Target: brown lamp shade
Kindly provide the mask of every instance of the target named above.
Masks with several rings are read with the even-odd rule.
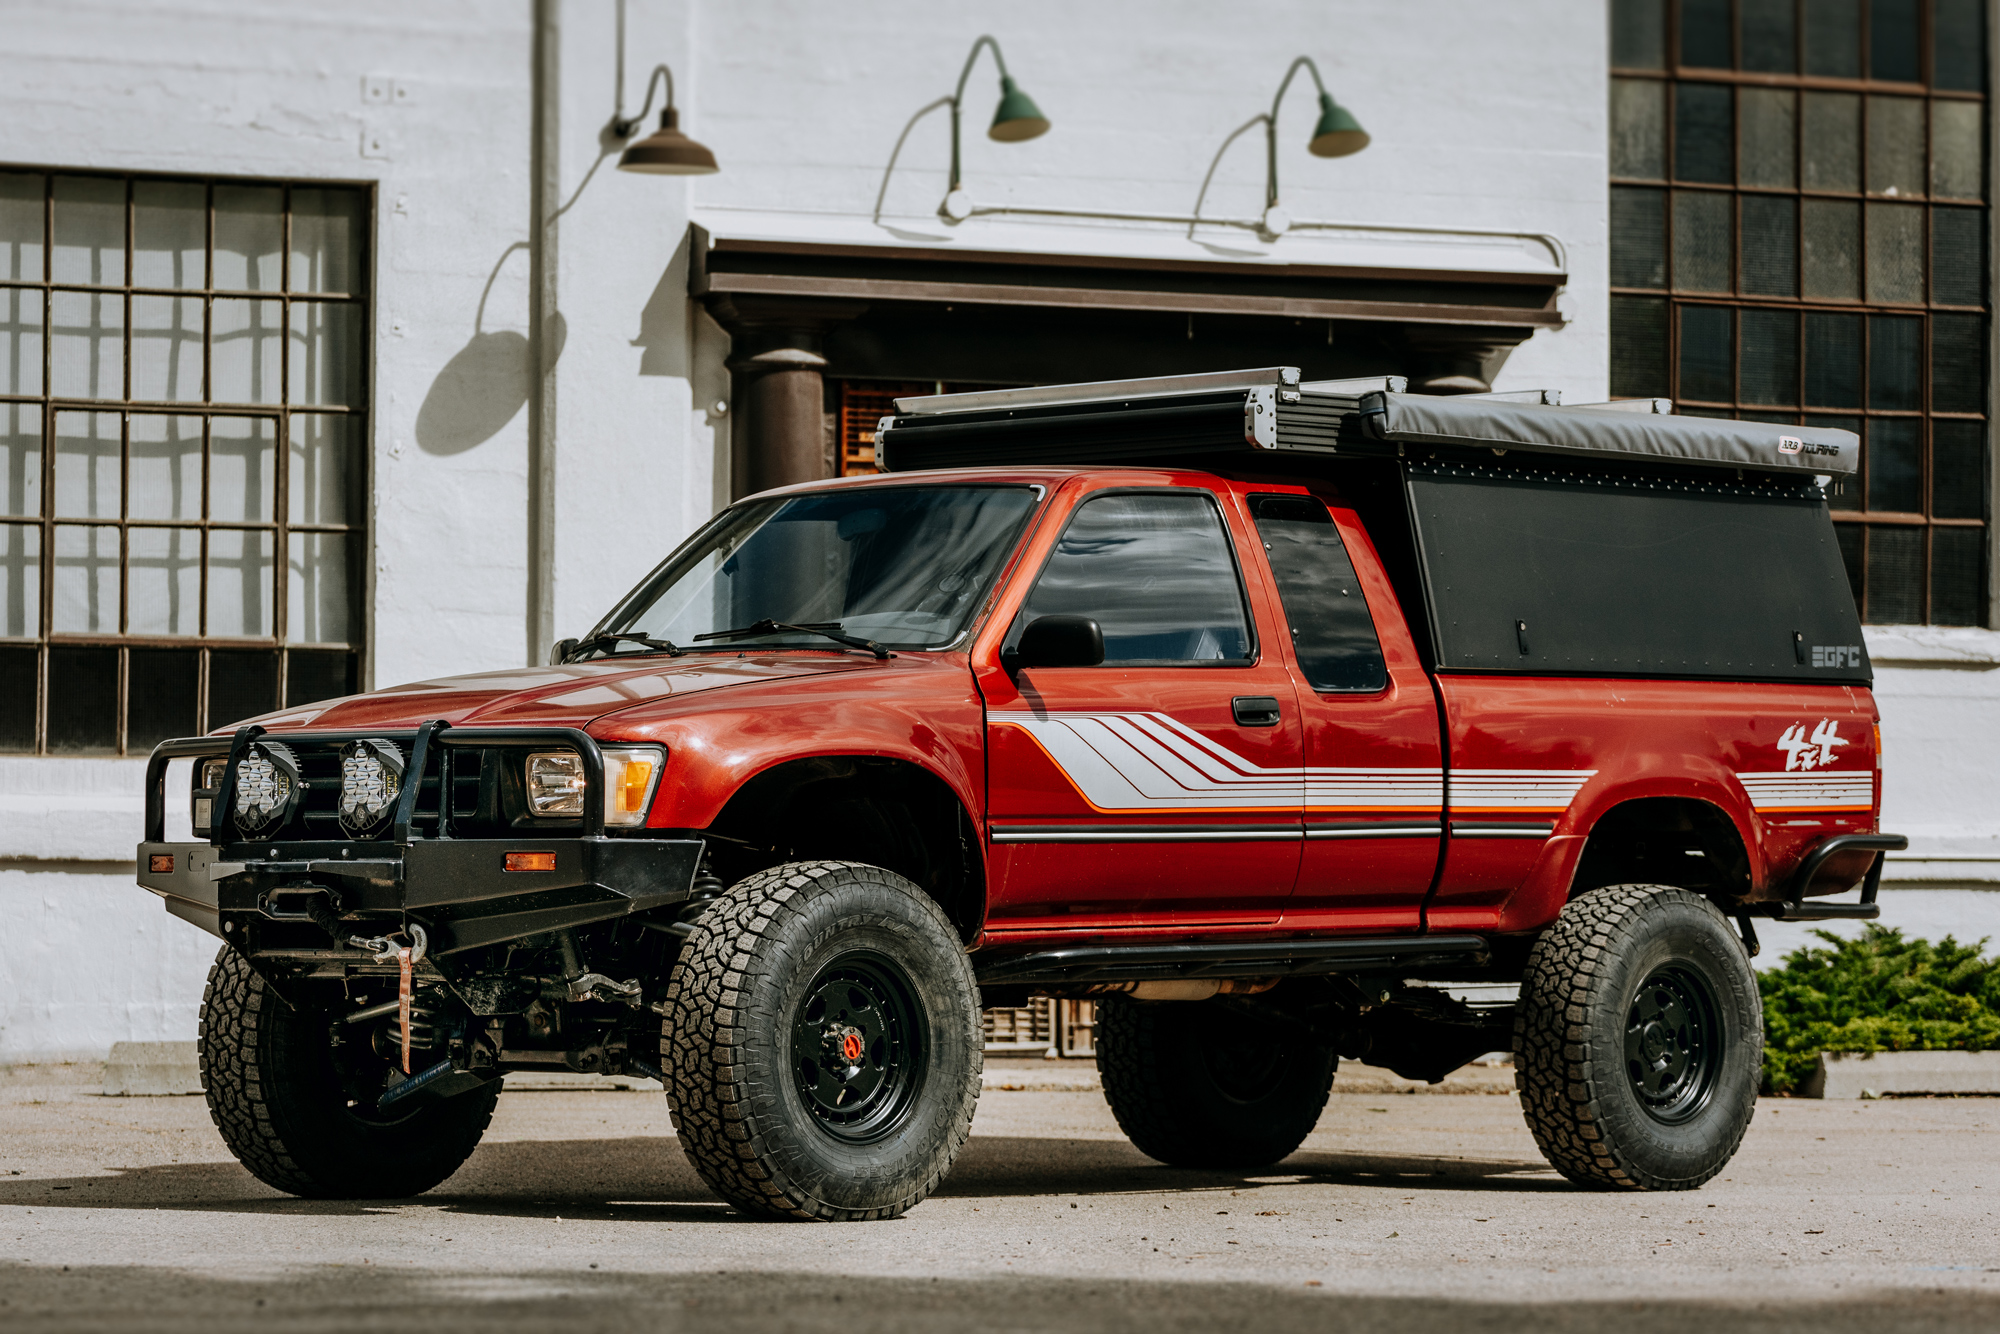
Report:
[[[662,114],[660,129],[625,149],[617,165],[620,170],[656,174],[679,175],[702,175],[716,173],[719,169],[711,149],[686,136],[678,128],[677,110],[669,106]]]

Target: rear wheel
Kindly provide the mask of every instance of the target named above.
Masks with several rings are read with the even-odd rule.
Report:
[[[1185,1167],[1256,1168],[1276,1162],[1295,1151],[1317,1123],[1328,1098],[1338,1058],[1330,1049],[1307,1045],[1211,1002],[1138,1002],[1120,998],[1099,1004],[1095,1039],[1104,1094],[1122,1130],[1139,1150],[1162,1162]]]
[[[394,1119],[375,1119],[354,1095],[358,1078],[380,1090],[388,1065],[361,1043],[348,1043],[337,1054],[330,1040],[331,1015],[293,1008],[232,947],[224,946],[211,970],[200,1014],[198,1053],[202,1084],[214,1122],[231,1151],[256,1177],[277,1189],[306,1198],[347,1199],[403,1198],[424,1192],[451,1176],[475,1150],[495,1110],[500,1081],[413,1109]]]
[[[1762,1002],[1747,957],[1718,908],[1700,895],[1673,887],[1624,885],[1590,891],[1569,904],[1532,950],[1515,1022],[1516,1078],[1529,1126],[1550,1163],[1571,1180],[1598,1186],[1660,1190],[1693,1189],[1717,1174],[1735,1153],[1752,1118],[1761,1070]]]
[[[661,1047],[668,1091],[683,1149],[711,1189],[748,1213],[843,1222],[893,1217],[922,1202],[941,1180],[967,1136],[979,1092],[982,1050],[976,988],[967,955],[941,909],[913,883],[877,867],[841,861],[787,864],[750,876],[714,902],[695,923],[671,973]]]

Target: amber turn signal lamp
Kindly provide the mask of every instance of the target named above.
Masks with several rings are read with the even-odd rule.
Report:
[[[175,869],[175,854],[150,854],[149,859],[149,873],[158,874],[171,874]]]
[[[626,762],[617,791],[618,812],[629,814],[637,813],[644,810],[646,796],[651,785],[654,769],[653,764],[642,759]]]
[[[554,872],[557,868],[557,854],[552,852],[507,852],[504,857],[504,869],[508,872]]]

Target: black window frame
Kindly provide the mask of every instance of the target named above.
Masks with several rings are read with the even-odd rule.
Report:
[[[1874,508],[1866,440],[1861,473],[1838,488],[1832,502],[1858,606],[1868,623],[1989,624],[1993,601],[1992,218],[1991,69],[1984,49],[1979,90],[1937,85],[1936,0],[1916,4],[1919,82],[1874,79],[1871,65],[1872,5],[1857,4],[1858,78],[1806,75],[1808,4],[1797,0],[1792,10],[1793,72],[1775,73],[1744,68],[1744,0],[1727,0],[1732,58],[1729,68],[1681,64],[1687,0],[1613,1],[1613,108],[1625,81],[1661,83],[1660,178],[1611,177],[1614,216],[1647,227],[1653,205],[1624,192],[1658,192],[1658,283],[1611,286],[1614,396],[1670,396],[1681,413],[1842,426],[1849,417],[1869,433],[1877,422],[1913,421],[1917,432],[1916,510]],[[1729,180],[1725,183],[1676,179],[1676,110],[1681,88],[1728,88],[1732,110]],[[1855,189],[1834,191],[1805,185],[1805,93],[1849,93],[1857,98]],[[1681,286],[1675,267],[1677,197],[1698,195],[1728,198],[1731,233],[1726,292]],[[1805,296],[1806,203],[1819,200],[1849,203],[1857,213],[1853,266],[1859,291],[1853,298]],[[1744,184],[1742,92],[1760,89],[1792,91],[1792,183],[1785,187]],[[1808,314],[1831,312],[1859,316],[1862,325],[1853,408],[1808,403]],[[1921,192],[1871,190],[1869,116],[1880,96],[1919,101]],[[1922,301],[1891,300],[1870,292],[1869,228],[1884,205],[1918,209]],[[1981,106],[1980,199],[1933,193],[1935,106],[1952,101]],[[1791,296],[1748,292],[1746,200],[1792,199]],[[1793,312],[1790,403],[1757,402],[1745,382],[1744,321],[1758,311]],[[1906,317],[1919,322],[1916,394],[1912,406],[1877,406],[1867,393],[1877,318]],[[1955,422],[1975,423],[1984,442],[1977,517],[1939,511],[1967,506],[1939,504],[1938,427]],[[1978,214],[1981,290],[1978,304],[1941,299],[1936,231],[1947,208]],[[1686,329],[1689,319],[1714,311],[1728,323],[1728,395],[1689,395]],[[1977,411],[1937,407],[1937,377],[1962,372],[1963,364],[1938,357],[1941,346],[1964,357],[1946,320],[1976,317],[1981,338],[1967,362],[1978,365]],[[1970,591],[1940,585],[1939,534],[1956,529],[1979,531],[1981,556]],[[1651,275],[1654,265],[1636,251],[1611,261],[1614,275]],[[1617,52],[1663,52],[1657,67],[1619,66]],[[1641,14],[1656,15],[1664,32],[1620,31]],[[1886,563],[1909,546],[1913,530],[1921,553],[1913,564],[1898,568]],[[1888,614],[1915,608],[1916,617]],[[1966,539],[1951,536],[1954,552]]]
[[[37,293],[42,303],[40,393],[0,393],[0,404],[41,409],[40,515],[0,517],[0,524],[38,531],[38,604],[33,635],[0,638],[0,691],[21,688],[15,661],[32,651],[32,745],[13,744],[0,725],[0,754],[95,757],[147,754],[153,743],[132,737],[131,703],[151,655],[193,654],[192,734],[235,721],[214,707],[220,701],[233,714],[270,678],[269,709],[286,708],[360,688],[369,644],[367,574],[372,565],[373,366],[378,190],[375,181],[108,170],[39,163],[0,162],[0,174],[43,177],[41,278],[0,277],[0,290]],[[204,494],[216,419],[269,421],[273,437],[272,512],[266,520],[219,520],[209,514],[205,493],[198,518],[150,518],[131,514],[132,421],[138,417],[199,418]],[[201,609],[194,634],[130,633],[132,533],[136,528],[196,533]],[[134,298],[168,298],[202,303],[202,391],[198,400],[135,400],[132,377],[135,334],[131,314]],[[116,181],[124,185],[124,269],[118,283],[72,281],[55,277],[58,180]],[[158,287],[135,281],[137,188],[156,183],[204,188],[203,282],[198,286]],[[122,305],[122,363],[118,397],[84,398],[56,394],[54,308],[59,293],[109,298]],[[117,517],[57,517],[55,493],[58,414],[118,415],[122,498]],[[57,527],[114,528],[118,535],[118,630],[86,632],[54,630]],[[269,303],[278,307],[276,402],[236,403],[213,399],[210,372],[217,300]],[[244,636],[214,635],[206,623],[212,534],[231,531],[270,535],[269,634]],[[274,288],[216,287],[216,192],[236,188],[280,191],[279,276]],[[356,475],[347,479],[352,506],[346,523],[293,520],[291,458],[295,418],[349,418]],[[290,542],[294,535],[331,534],[346,538],[348,638],[338,641],[290,639]],[[327,292],[293,285],[294,195],[322,191],[352,192],[357,198],[351,292]],[[354,327],[353,403],[292,402],[294,312],[304,307],[351,308]],[[51,733],[51,669],[93,654],[115,654],[114,744],[65,745]],[[250,686],[231,698],[232,674]]]

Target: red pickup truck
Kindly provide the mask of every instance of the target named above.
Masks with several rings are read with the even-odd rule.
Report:
[[[876,437],[884,473],[749,496],[687,539],[584,639],[557,644],[550,665],[424,682],[291,709],[212,736],[163,743],[151,760],[140,884],[224,941],[201,1010],[203,1086],[229,1145],[263,1181],[301,1196],[386,1197],[428,1190],[473,1151],[508,1070],[638,1072],[664,1080],[685,1152],[721,1196],[751,1214],[829,1219],[892,1217],[926,1198],[966,1138],[980,1086],[981,1009],[1044,995],[1097,997],[1104,1094],[1136,1146],[1168,1164],[1256,1170],[1295,1151],[1321,1113],[1341,1055],[1432,1081],[1489,1050],[1512,1049],[1526,1118],[1552,1164],[1580,1184],[1692,1189],[1728,1162],[1751,1120],[1762,1061],[1753,918],[1873,917],[1881,866],[1879,746],[1869,667],[1826,499],[1856,462],[1851,434],[1514,400],[1408,396],[1397,381],[1309,383],[1277,370],[906,399]],[[186,763],[193,839],[165,837],[169,764]]]

